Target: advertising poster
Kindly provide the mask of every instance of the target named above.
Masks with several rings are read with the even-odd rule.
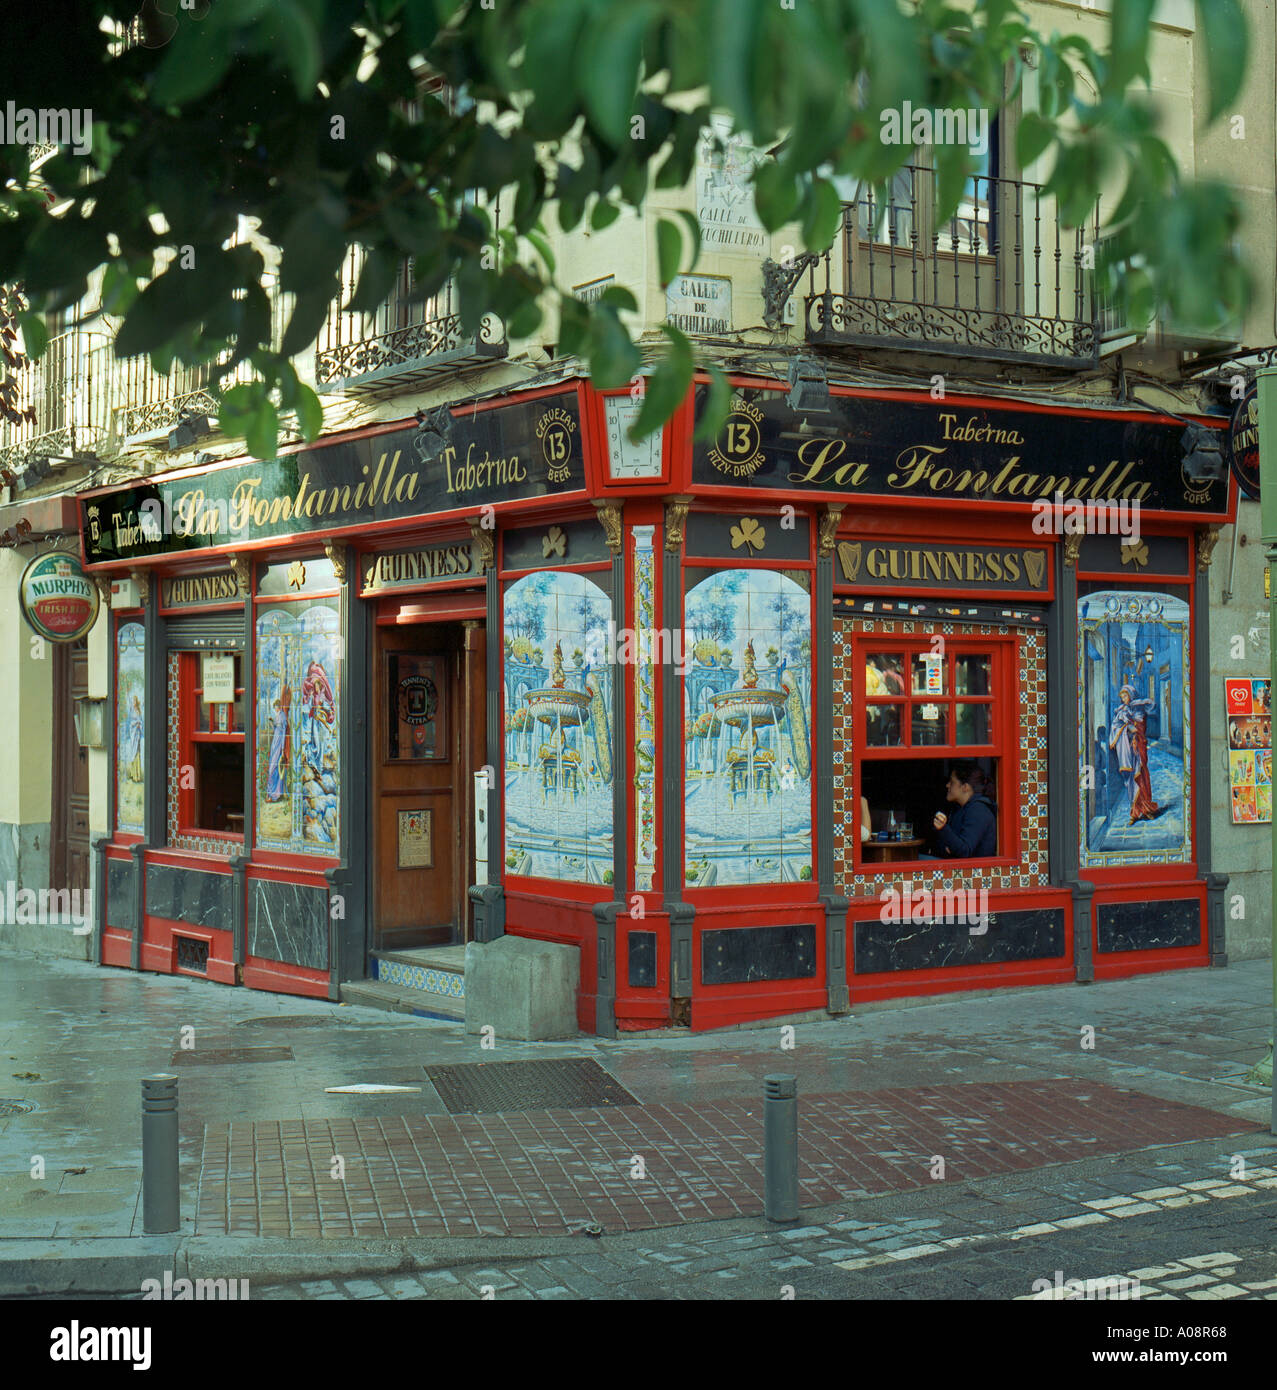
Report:
[[[1255,678],[1226,678],[1225,685],[1231,812],[1233,824],[1272,823],[1272,774],[1271,679]]]

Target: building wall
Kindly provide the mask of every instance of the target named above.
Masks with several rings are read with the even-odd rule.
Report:
[[[3,673],[0,727],[0,763],[7,775],[0,779],[0,888],[12,881],[16,888],[49,888],[50,860],[53,669],[53,645],[37,637],[24,620],[17,599],[20,575],[32,557],[32,551],[0,549],[0,591],[10,597],[0,607],[0,669]]]
[[[1241,501],[1237,526],[1222,528],[1210,572],[1212,616],[1210,664],[1211,809],[1212,863],[1216,871],[1230,875],[1225,899],[1227,950],[1231,961],[1269,956],[1272,942],[1272,824],[1232,824],[1224,688],[1227,677],[1269,676],[1271,655],[1268,614],[1263,585],[1264,562],[1258,502]],[[1231,587],[1232,596],[1225,600],[1224,591]]]

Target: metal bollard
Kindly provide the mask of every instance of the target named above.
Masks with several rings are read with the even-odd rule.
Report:
[[[180,1223],[178,1138],[178,1077],[171,1074],[159,1074],[142,1079],[143,1227],[144,1234],[159,1234],[179,1231]]]
[[[799,1217],[797,1139],[798,1131],[797,1080],[791,1075],[769,1075],[764,1078],[765,1197],[765,1216],[772,1222],[793,1222]]]

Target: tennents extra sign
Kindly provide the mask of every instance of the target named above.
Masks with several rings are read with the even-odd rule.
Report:
[[[201,473],[149,482],[79,499],[86,563],[166,554],[309,532],[324,532],[514,500],[579,492],[586,486],[577,395],[573,391],[455,416],[450,441],[444,445],[423,426],[300,451],[271,461],[242,463]]]
[[[901,401],[886,393],[870,396],[834,396],[829,413],[792,411],[779,391],[737,390],[726,425],[713,442],[694,445],[693,480],[697,486],[729,486],[850,496],[881,496],[1029,504],[1039,499],[1139,500],[1143,509],[1225,516],[1228,502],[1227,480],[1196,483],[1182,470],[1184,422],[1113,413],[1069,414],[961,401]],[[703,411],[708,388],[697,387],[697,417]]]

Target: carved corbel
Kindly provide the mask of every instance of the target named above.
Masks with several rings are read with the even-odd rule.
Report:
[[[470,527],[473,539],[479,550],[479,571],[482,573],[495,567],[495,534],[493,529],[485,527],[477,520],[471,520]]]
[[[603,502],[595,501],[596,517],[604,529],[607,545],[614,554],[619,554],[622,548],[622,512],[620,504],[613,502]]]
[[[238,583],[241,596],[247,596],[250,591],[251,583],[251,561],[246,557],[232,554],[226,557],[229,565],[236,577]]]
[[[330,540],[325,540],[324,545],[325,553],[333,566],[335,576],[340,584],[345,584],[347,580],[349,548],[343,542]]]
[[[1196,549],[1197,557],[1197,564],[1199,571],[1206,572],[1210,567],[1214,550],[1220,535],[1221,527],[1215,526],[1198,532]]]
[[[683,544],[686,519],[690,504],[694,500],[691,496],[679,495],[670,498],[665,507],[665,550],[670,553],[677,553]]]
[[[1064,536],[1064,560],[1067,567],[1076,568],[1080,552],[1083,536],[1079,533],[1069,533]]]
[[[140,605],[144,608],[149,607],[151,583],[150,571],[143,569],[135,569],[129,572],[131,577],[137,585]]]
[[[832,554],[835,543],[837,530],[845,507],[841,504],[829,504],[822,511],[819,521],[819,555],[823,558]]]

